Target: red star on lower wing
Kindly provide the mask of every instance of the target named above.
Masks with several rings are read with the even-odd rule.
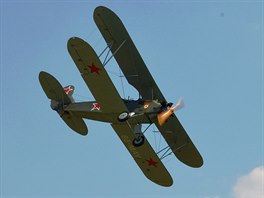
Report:
[[[149,160],[145,160],[147,161],[149,166],[152,166],[157,167],[158,162],[154,161],[151,157]]]
[[[96,110],[100,110],[100,105],[97,103],[93,103],[93,106],[91,110],[92,111],[96,109]]]
[[[101,70],[98,66],[97,68],[92,62],[92,65],[88,65],[89,69],[90,67],[90,72],[93,73],[99,74],[100,69]]]

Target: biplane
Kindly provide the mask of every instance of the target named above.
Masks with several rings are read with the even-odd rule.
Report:
[[[163,186],[171,186],[173,183],[173,179],[162,162],[162,159],[169,154],[173,153],[180,161],[189,166],[197,168],[203,166],[203,159],[174,113],[174,111],[181,105],[178,103],[174,106],[166,100],[162,93],[156,84],[122,22],[116,14],[106,7],[100,6],[95,9],[93,17],[95,22],[107,44],[107,46],[103,52],[108,49],[112,56],[102,62],[99,57],[90,45],[82,39],[75,37],[70,38],[67,44],[68,52],[76,65],[84,81],[90,90],[96,101],[81,102],[77,102],[73,99],[74,87],[71,85],[64,87],[49,73],[42,71],[39,74],[39,81],[46,95],[51,101],[51,108],[56,111],[69,127],[76,132],[82,135],[87,135],[88,130],[83,118],[110,123],[112,127],[146,177],[156,184]],[[122,99],[106,71],[105,66],[113,56],[114,57],[129,84],[133,86],[139,93],[140,98],[136,100],[128,99]],[[155,125],[160,132],[168,146],[156,153],[143,133],[142,124]],[[161,157],[158,156],[159,152],[164,152]]]

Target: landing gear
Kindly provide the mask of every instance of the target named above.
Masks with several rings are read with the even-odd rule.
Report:
[[[134,141],[133,139],[132,144],[136,147],[138,147],[144,144],[145,137],[144,136],[141,129],[142,127],[142,125],[140,124],[138,124],[134,126],[134,130],[135,136]]]
[[[124,112],[120,114],[119,113],[118,120],[121,122],[123,122],[129,119],[129,118],[134,116],[136,114],[134,112],[128,113],[129,112]]]
[[[141,130],[142,125],[140,124],[138,124],[134,125],[134,128],[131,128],[131,126],[128,122],[129,127],[134,131],[135,136],[134,136],[135,138],[133,139],[132,144],[136,147],[138,147],[144,144],[145,139],[144,135]],[[130,118],[134,116],[136,114],[133,112],[129,113],[125,111],[126,112],[123,112],[118,115],[118,119],[120,122],[124,122],[128,120]]]
[[[124,112],[120,114],[119,113],[118,120],[121,122],[123,122],[129,119],[130,116],[128,112]]]
[[[145,137],[142,135],[140,135],[134,139],[133,142],[132,142],[135,147],[138,147],[144,144]]]

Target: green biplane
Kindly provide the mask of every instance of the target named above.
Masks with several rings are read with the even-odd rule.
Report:
[[[82,39],[75,37],[69,39],[67,44],[69,53],[77,67],[83,79],[93,95],[96,101],[82,102],[75,102],[72,96],[74,91],[74,86],[68,86],[63,88],[59,82],[51,75],[47,72],[41,71],[39,75],[39,80],[42,87],[47,96],[51,101],[51,108],[56,111],[69,127],[73,130],[82,135],[87,135],[88,130],[83,118],[110,123],[113,128],[136,162],[146,177],[155,183],[164,186],[171,186],[173,182],[172,178],[162,162],[163,158],[172,153],[182,162],[191,167],[201,167],[203,164],[203,159],[177,118],[173,112],[182,105],[178,102],[175,107],[165,99],[146,66],[123,24],[117,15],[108,8],[100,6],[94,10],[94,20],[107,44],[107,49],[111,51],[129,84],[136,88],[140,96],[138,100],[132,100],[122,99],[115,87],[104,67],[108,61],[102,63],[92,47]],[[155,124],[168,145],[168,146],[156,153],[142,132],[142,124],[146,124],[150,125]],[[157,156],[160,152],[164,152],[161,157]]]

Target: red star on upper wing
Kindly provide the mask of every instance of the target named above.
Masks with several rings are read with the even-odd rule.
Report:
[[[100,105],[97,103],[93,103],[93,106],[91,110],[92,111],[96,109],[96,110],[100,110]]]
[[[89,69],[90,67],[90,71],[91,73],[95,73],[99,74],[100,69],[101,70],[99,67],[95,67],[97,66],[92,63],[92,65],[88,65]]]
[[[154,161],[151,157],[149,160],[145,160],[147,161],[149,166],[152,166],[157,167],[158,162]]]

